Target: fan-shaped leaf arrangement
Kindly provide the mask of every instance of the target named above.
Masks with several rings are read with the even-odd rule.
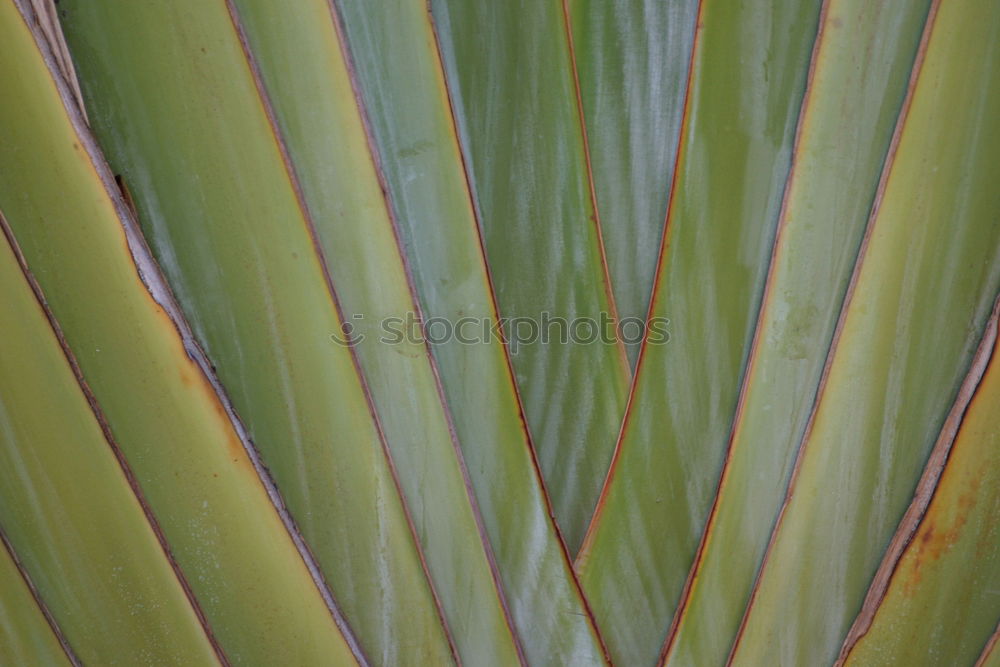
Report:
[[[991,0],[862,1],[578,0],[146,0],[0,0],[0,284],[0,661],[5,664],[514,665],[997,665],[1000,611],[1000,312],[1000,10]]]

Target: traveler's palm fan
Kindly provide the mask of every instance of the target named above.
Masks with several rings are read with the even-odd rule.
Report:
[[[502,665],[1000,665],[1000,362],[996,300],[1000,285],[1000,9],[995,0],[620,0],[0,0],[0,664]]]

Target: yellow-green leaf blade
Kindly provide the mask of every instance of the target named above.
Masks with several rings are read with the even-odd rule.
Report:
[[[514,622],[529,663],[552,660],[577,664],[600,661],[602,651],[557,536],[532,455],[501,339],[484,337],[482,324],[496,320],[496,312],[480,240],[431,21],[421,0],[392,0],[377,4],[347,0],[337,3],[354,66],[362,108],[368,112],[376,156],[381,167],[415,289],[433,340],[432,349],[486,529],[492,543]],[[465,321],[464,329],[441,342],[442,321],[456,327]],[[285,95],[286,102],[304,97]],[[480,648],[471,655],[487,653]]]
[[[570,552],[577,552],[608,468],[625,403],[629,371],[623,347],[614,330],[614,310],[592,201],[568,40],[568,28],[560,1],[432,0],[444,62],[501,315],[524,320],[509,325],[511,357],[525,412],[552,504]]]
[[[599,509],[578,561],[583,584],[615,658],[628,664],[654,662],[664,641],[712,503],[766,275],[820,8],[819,2],[776,2],[741,6],[702,2],[678,164],[651,316],[669,320],[669,341],[646,345],[639,358],[636,381],[617,456]]]
[[[261,72],[262,90],[272,104],[279,134],[284,141],[336,295],[357,342],[353,345],[389,446],[398,464],[401,486],[413,513],[416,530],[423,544],[429,569],[461,656],[512,663],[520,660],[498,581],[493,580],[490,544],[481,538],[476,506],[467,494],[463,467],[453,440],[447,407],[443,405],[428,348],[416,338],[404,337],[390,341],[385,323],[395,321],[401,325],[415,310],[406,271],[355,94],[332,6],[324,0],[304,1],[291,10],[268,2],[238,0],[239,19],[246,32],[250,52]],[[297,62],[296,76],[287,76],[286,62]],[[470,608],[469,598],[481,601]]]
[[[927,467],[944,465],[944,471],[927,470],[936,477],[932,481],[932,500],[925,505],[915,532],[910,525],[906,550],[891,563],[891,577],[864,635],[850,649],[844,664],[853,666],[918,664],[930,658],[941,664],[973,664],[993,632],[1000,608],[1000,538],[996,521],[1000,513],[1000,399],[1000,359],[997,342],[996,312],[987,329],[986,355],[989,363],[972,396],[957,407],[961,424],[956,434],[944,434],[946,450],[936,459],[937,445]]]
[[[940,3],[900,140],[872,226],[811,428],[803,444],[795,477],[734,656],[736,664],[833,661],[895,526],[904,511],[922,467],[969,362],[1000,285],[1000,230],[995,221],[1000,199],[992,172],[1000,142],[1000,91],[997,85],[1000,16],[989,1],[961,3]]]
[[[27,581],[23,577],[6,545],[0,545],[0,659],[6,664],[29,664],[36,661],[49,665],[61,665],[68,667],[73,664],[66,649],[45,616]]]
[[[865,1],[829,0],[825,10],[803,109],[770,271],[720,488],[704,535],[667,648],[666,662],[682,665],[701,660],[722,663],[731,648],[784,495],[796,451],[809,416],[900,108],[930,3],[917,1],[896,9]]]
[[[324,2],[300,3],[294,10],[239,2],[237,16],[222,1],[190,4],[195,18],[173,15],[168,3],[153,10],[126,2],[119,8],[74,5],[68,20],[69,44],[79,55],[81,78],[93,108],[114,119],[99,129],[131,187],[147,231],[238,408],[312,544],[318,531],[329,531],[329,549],[315,551],[336,594],[347,603],[346,614],[359,628],[375,661],[447,661],[449,646],[425,581],[396,564],[373,563],[372,554],[394,554],[377,543],[388,517],[374,515],[369,493],[357,486],[370,476],[337,464],[359,456],[357,441],[377,452],[376,434],[351,355],[356,352],[403,486],[417,532],[439,589],[449,594],[453,620],[468,638],[500,656],[515,655],[490,567],[425,349],[417,345],[384,346],[378,341],[378,321],[413,309],[402,264],[368,152],[328,6]],[[249,55],[262,70],[288,61],[267,47],[287,39],[288,48],[302,49],[322,67],[301,69],[286,85],[304,86],[313,102],[307,110],[322,129],[311,148],[324,159],[318,173],[301,163],[296,120],[272,128],[264,104],[269,101],[278,115],[282,98],[268,80],[256,81],[236,31],[245,26]],[[366,316],[355,329],[367,338],[351,349],[330,340],[341,331],[334,296],[348,312]],[[97,47],[114,68],[106,73],[86,50]],[[317,513],[317,503],[336,496],[339,506]],[[149,120],[143,116],[151,106],[162,112]],[[321,456],[329,465],[316,469],[313,457]],[[167,156],[150,159],[166,146],[172,147]],[[287,171],[282,148],[294,159]],[[271,389],[277,378],[281,396]],[[323,272],[331,275],[333,294]],[[378,597],[384,589],[398,594]]]
[[[651,294],[677,150],[699,1],[632,0],[613,2],[605,0],[567,0],[596,194],[611,281],[625,341],[633,369],[640,346],[641,323],[645,322]]]
[[[18,16],[0,22],[5,35],[5,53],[22,55],[16,68],[3,68],[5,93],[18,100],[18,105],[0,105],[0,126],[5,128],[0,160],[20,168],[0,170],[0,206],[98,402],[214,632],[229,659],[284,663],[315,660],[353,665],[355,657],[263,485],[219,398],[192,358],[166,308],[155,300],[142,279],[155,280],[147,263],[140,278],[141,247],[130,247],[123,225],[124,203],[110,195],[111,178],[76,116],[68,115],[56,86],[38,52],[29,50],[31,36]]]
[[[4,333],[0,348],[0,527],[78,658],[86,662],[107,663],[117,660],[182,665],[217,665],[214,650],[126,478],[60,346],[6,240],[0,248],[0,279],[5,301],[0,313],[0,328]]]

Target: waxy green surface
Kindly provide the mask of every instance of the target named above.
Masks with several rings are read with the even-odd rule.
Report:
[[[99,138],[131,188],[146,233],[236,407],[246,423],[293,515],[370,659],[379,664],[450,662],[450,649],[397,489],[348,347],[336,344],[330,337],[341,334],[341,324],[307,226],[225,1],[139,5],[131,3],[71,6],[65,23]],[[466,586],[485,602],[493,587],[467,505],[461,505],[462,481],[443,472],[454,465],[444,426],[432,435],[415,426],[411,443],[419,457],[421,438],[445,439],[429,468],[441,471],[443,480],[435,486],[446,498],[431,505],[436,537],[459,555],[451,566]],[[413,505],[419,535],[424,536],[425,507]],[[464,516],[466,529],[444,532],[446,525],[460,525]],[[403,458],[403,471],[421,467]],[[410,383],[397,377],[400,389]],[[439,510],[448,501],[455,509]]]
[[[200,18],[193,23],[132,8],[132,30],[110,31],[106,22],[118,19],[86,13],[87,24],[67,28],[71,48],[102,43],[109,34],[117,36],[106,57],[124,65],[111,74],[80,64],[84,89],[102,85],[94,106],[114,116],[102,135],[126,174],[150,174],[132,189],[154,247],[168,268],[178,258],[172,278],[239,411],[244,414],[280,489],[288,490],[293,516],[313,517],[315,527],[336,528],[329,542],[352,555],[352,572],[332,550],[314,546],[337,598],[346,600],[346,612],[375,662],[441,661],[448,647],[434,607],[405,604],[422,578],[390,561],[403,546],[379,545],[380,519],[371,515],[354,516],[357,506],[371,506],[373,493],[337,488],[370,477],[333,464],[342,457],[357,456],[358,442],[373,448],[371,421],[347,347],[332,342],[341,326],[322,271],[328,269],[337,298],[356,334],[366,336],[355,347],[430,569],[454,634],[502,662],[517,659],[488,560],[425,348],[417,343],[382,344],[379,327],[385,317],[404,317],[413,305],[328,6],[321,2],[299,5],[294,13],[270,4],[240,2],[237,9],[278,121],[279,137],[272,130],[224,2],[191,5]],[[163,110],[151,132],[128,121],[153,104]],[[311,59],[317,67],[298,67],[299,79],[269,77],[268,72]],[[285,170],[277,141],[285,141],[296,181]],[[146,158],[170,144],[173,164]],[[116,88],[133,94],[111,106],[107,89]],[[290,107],[299,86],[308,91],[306,107]],[[327,471],[313,467],[317,451],[331,462]],[[343,504],[320,513],[316,506],[332,497]],[[300,468],[326,477],[304,485]],[[314,223],[325,266],[310,236],[309,222]],[[301,185],[306,210],[296,201],[294,186]],[[358,584],[369,588],[366,599],[354,593]],[[192,28],[200,31],[198,41],[185,36]],[[313,535],[307,523],[302,530],[311,544]],[[240,175],[232,179],[213,179],[221,173]],[[277,379],[283,395],[270,390]]]
[[[220,402],[186,350],[176,328],[140,277],[122,225],[124,206],[106,186],[112,178],[86,138],[74,126],[27,28],[10,4],[5,2],[0,27],[4,35],[4,65],[0,70],[0,88],[19,103],[0,105],[0,124],[4,129],[0,162],[19,165],[18,169],[0,169],[0,205],[106,419],[113,434],[161,526],[172,551],[229,660],[280,664],[314,662],[354,663],[354,656],[265,490]]]
[[[632,405],[625,422],[620,452],[601,508],[577,562],[582,581],[614,659],[625,664],[653,663],[662,645],[712,503],[765,280],[820,8],[818,2],[788,2],[740,6],[707,2],[702,5],[676,183],[666,229],[666,245],[651,315],[670,319],[670,341],[646,347],[640,357]]]
[[[952,665],[974,664],[996,625],[994,621],[1000,614],[1000,537],[996,520],[1000,513],[1000,357],[995,342],[992,359],[967,409],[930,505],[896,568],[870,628],[847,656],[846,664],[852,666],[920,664],[926,660]]]
[[[558,522],[572,554],[578,549],[607,473],[625,404],[629,372],[623,345],[596,340],[603,315],[609,334],[613,332],[611,293],[603,265],[597,218],[592,203],[565,16],[560,1],[433,0],[430,4],[437,25],[442,54],[501,315],[506,318],[529,318],[550,333],[550,343],[510,344],[513,366],[536,450]],[[531,324],[527,321],[518,326],[522,336],[530,336]],[[550,323],[554,318],[566,318],[566,325]]]
[[[516,663],[517,641],[507,624],[503,604],[492,582],[463,484],[460,454],[450,432],[451,411],[439,398],[430,351],[416,338],[388,342],[387,318],[395,318],[401,331],[404,319],[417,313],[388,206],[368,139],[338,31],[339,17],[327,2],[314,0],[290,12],[266,2],[239,1],[238,5],[269,96],[316,227],[335,289],[358,340],[355,348],[365,372],[386,436],[399,464],[402,485],[412,506],[418,534],[423,536],[428,563],[463,659]],[[466,538],[464,556],[457,556],[450,542],[458,516]],[[294,78],[287,76],[286,62],[301,63]],[[463,558],[476,567],[463,572],[454,571]],[[484,604],[469,608],[468,599],[482,600]]]
[[[860,0],[829,0],[804,105],[788,188],[749,367],[744,381],[742,404],[733,429],[727,465],[712,517],[703,538],[701,557],[689,575],[690,588],[666,656],[668,664],[723,663],[732,645],[784,495],[794,459],[809,416],[893,132],[901,108],[930,2],[916,2],[893,8]]]
[[[6,664],[29,664],[36,661],[49,665],[61,665],[68,667],[72,664],[46,619],[7,549],[0,546],[0,659]]]
[[[342,0],[338,3],[363,103],[371,123],[372,135],[423,313],[432,326],[428,333],[441,334],[441,318],[457,326],[464,319],[463,337],[432,345],[457,433],[491,541],[526,658],[533,664],[555,661],[582,665],[602,661],[601,652],[554,529],[523,423],[501,339],[482,340],[483,321],[496,321],[496,312],[471,199],[432,24],[422,0],[395,0],[374,4],[361,0]],[[486,653],[480,649],[471,652],[474,657]]]
[[[0,374],[0,524],[62,632],[53,633],[6,550],[0,549],[0,662],[67,664],[57,633],[88,663],[428,664],[599,664],[604,650],[555,525],[562,527],[606,639],[619,664],[723,664],[823,664],[835,660],[956,395],[1000,285],[1000,199],[992,173],[1000,150],[1000,18],[987,0],[888,7],[852,0],[737,6],[711,2],[411,0],[306,0],[286,6],[261,0],[59,2],[82,79],[91,121],[125,191],[124,198],[63,88],[54,83],[15,1],[0,7],[0,93],[0,161],[0,205],[80,365],[194,595],[188,600],[14,257],[1,242]],[[969,409],[944,477],[851,664],[997,663],[988,636],[996,632],[997,376],[994,363]],[[482,320],[514,315],[600,315],[643,316],[657,266],[652,316],[670,319],[670,341],[644,348],[615,466],[600,504],[637,346],[504,344],[378,340],[391,316]],[[907,82],[927,16],[937,16],[925,62]],[[172,284],[164,285],[133,225],[133,199],[145,234]],[[264,462],[249,454],[223,394],[230,396]],[[879,180],[894,126],[903,140]],[[217,656],[195,612],[200,607],[221,647]],[[358,344],[337,344],[345,315]],[[171,287],[196,335],[177,317]]]
[[[857,277],[811,431],[803,443],[797,475],[734,656],[736,665],[821,663],[833,660],[903,512],[968,365],[1000,286],[1000,227],[995,223],[1000,200],[992,170],[1000,150],[1000,38],[1000,15],[988,0],[963,3],[940,3],[910,107]]]
[[[640,348],[637,325],[646,321],[677,151],[699,0],[664,1],[660,0],[568,0],[568,6],[596,196],[610,276],[619,315],[623,323],[629,359],[633,368]]]
[[[0,285],[4,294],[4,306],[0,311],[0,376],[9,380],[0,385],[0,525],[18,558],[79,660],[105,665],[120,659],[132,664],[217,665],[213,649],[112,450],[62,350],[6,239],[0,236]]]

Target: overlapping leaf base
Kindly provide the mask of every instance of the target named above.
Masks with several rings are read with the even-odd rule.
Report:
[[[0,0],[0,571],[0,664],[507,665],[996,665],[1000,659],[1000,372],[997,359],[1000,276],[1000,11],[992,0],[958,2],[559,0],[104,0]]]

